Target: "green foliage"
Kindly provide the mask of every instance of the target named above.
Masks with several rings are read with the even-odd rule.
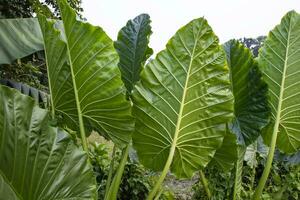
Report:
[[[209,188],[212,194],[212,196],[210,200],[219,200],[232,199],[231,194],[234,183],[234,176],[229,172],[224,172],[223,170],[216,166],[211,166],[213,167],[207,168],[204,171],[209,184]],[[205,190],[202,184],[201,185],[201,180],[198,180],[200,181],[193,186],[193,191],[194,193],[192,199],[195,200],[209,200],[207,197]]]
[[[106,182],[108,175],[110,159],[109,158],[109,153],[108,148],[105,143],[101,144],[95,143],[93,143],[89,145],[89,155],[90,161],[93,167],[93,171],[94,171],[96,177],[97,185],[98,199],[100,200],[104,200]]]
[[[270,145],[267,162],[261,179],[257,189],[256,190],[254,199],[258,200],[261,195],[269,174],[273,159],[275,150],[275,147],[286,153],[294,153],[298,151],[300,147],[300,137],[299,133],[300,125],[299,121],[300,117],[300,110],[297,108],[300,104],[300,93],[299,80],[300,76],[298,64],[300,60],[300,53],[299,48],[300,42],[299,38],[300,30],[300,15],[294,11],[290,11],[282,18],[281,23],[274,28],[269,34],[263,46],[260,51],[258,59],[259,67],[261,69],[264,79],[268,85],[269,89],[268,96],[269,94],[268,102],[271,109],[271,121],[263,133],[264,142]]]
[[[250,50],[236,40],[232,40],[224,44],[224,48],[227,56],[227,62],[230,69],[232,89],[235,101],[234,104],[234,118],[232,124],[229,126],[231,131],[236,134],[239,144],[247,146],[255,141],[259,137],[261,130],[269,123],[269,109],[267,99],[267,84],[262,80],[262,76],[252,55]]]
[[[0,9],[0,18],[26,18],[33,17],[36,12],[36,10],[49,10],[47,11],[53,10],[53,12],[52,16],[57,17],[59,17],[59,11],[57,3],[57,0],[5,0],[1,0]],[[81,6],[81,0],[68,0],[68,2],[72,8],[76,11],[76,13],[80,15],[80,14],[83,10]],[[45,14],[45,12],[42,13]]]
[[[152,33],[150,23],[151,23],[150,16],[146,14],[141,14],[133,19],[128,21],[126,25],[119,31],[118,38],[114,45],[118,53],[120,58],[119,67],[122,75],[122,79],[126,87],[129,94],[130,94],[133,88],[136,83],[140,78],[140,73],[142,70],[147,59],[152,55],[153,51],[152,49],[148,47],[150,36]]]
[[[64,32],[57,29],[53,20],[48,20],[43,16],[39,16],[39,20],[43,35],[45,46],[48,76],[49,76],[49,88],[51,95],[53,113],[62,116],[61,122],[74,129],[80,134],[85,150],[87,150],[87,146],[85,140],[85,134],[90,132],[92,129],[121,146],[126,144],[130,141],[133,122],[131,115],[131,105],[126,99],[125,92],[118,67],[118,56],[113,47],[113,42],[102,29],[83,22],[76,19],[75,13],[67,3],[63,0],[59,3],[61,11]]]
[[[133,144],[137,151],[140,160],[145,166],[155,170],[162,170],[164,167],[164,173],[171,167],[171,171],[179,177],[191,177],[198,167],[206,165],[214,153],[215,149],[219,147],[224,136],[225,123],[230,120],[232,108],[232,98],[229,88],[229,74],[226,66],[224,53],[218,42],[217,38],[205,19],[201,18],[192,21],[177,32],[174,37],[170,39],[165,50],[161,51],[156,57],[156,59],[150,61],[141,74],[141,81],[138,82],[133,93],[133,112],[137,119],[136,124],[136,129],[133,135]],[[201,112],[204,108],[207,112]]]
[[[149,179],[149,175],[145,168],[140,165],[140,164],[130,162],[126,164],[122,178],[121,184],[120,187],[118,194],[118,200],[145,200],[151,188],[151,183]]]
[[[32,17],[33,9],[31,6],[31,5],[30,1],[26,0],[3,0],[1,1],[0,10],[0,18],[13,18],[24,17],[22,18]]]
[[[294,153],[300,148],[300,140],[298,132],[300,128],[300,122],[299,124],[300,114],[297,107],[300,103],[299,70],[298,66],[300,54],[297,47],[300,45],[300,41],[297,36],[300,34],[300,15],[292,10],[282,18],[281,24],[277,26],[271,31],[260,52],[258,59],[260,68],[263,72],[263,76],[269,87],[269,103],[271,107],[271,122],[268,129],[264,132],[263,136],[266,143],[270,144],[271,140],[271,137],[275,135],[278,139],[275,137],[275,141],[278,148],[285,153]]]
[[[120,188],[118,192],[117,199],[122,200],[144,200],[146,197],[151,187],[151,173],[139,164],[129,160],[125,166],[123,175],[121,181]],[[91,145],[89,150],[91,162],[95,173],[98,186],[98,200],[104,200],[106,182],[108,177],[109,165],[110,161],[108,149],[105,144],[95,144],[97,143]],[[122,157],[121,151],[118,150],[116,154],[116,161],[113,171],[117,170],[118,163]]]
[[[281,200],[286,199],[291,200],[295,200],[299,199],[300,189],[300,169],[299,165],[290,165],[283,162],[274,161],[270,172],[270,176],[266,184],[264,192],[263,191],[261,200]],[[243,172],[243,189],[241,195],[241,199],[250,199],[253,194],[253,189],[251,185],[251,180],[253,171],[250,167],[245,165]],[[257,157],[259,165],[255,169],[255,177],[254,186],[256,186],[262,173],[263,168],[266,160],[261,157]]]
[[[28,61],[28,62],[37,60],[41,54],[36,54],[31,57],[23,58],[26,56],[33,54],[44,49],[43,45],[43,41],[41,32],[40,27],[36,18],[27,18],[25,19],[0,19],[0,37],[1,41],[0,46],[0,51],[1,55],[0,60],[0,64],[9,64],[18,59],[24,58],[23,61],[24,62]]]
[[[7,64],[0,65],[0,79],[4,79],[13,80],[17,82],[25,83],[33,87],[46,92],[48,91],[47,82],[48,81],[47,74],[46,66],[44,65],[44,61],[36,56],[31,56],[24,58],[17,61],[12,64],[11,65]]]
[[[266,184],[265,190],[262,195],[262,200],[295,200],[299,199],[300,189],[300,169],[299,165],[291,165],[281,161],[274,161],[270,174],[270,178],[268,180]],[[208,180],[211,193],[213,194],[211,200],[223,200],[232,199],[232,190],[234,186],[234,178],[233,174],[229,172],[225,172],[217,167],[213,167],[205,169],[205,175]],[[250,200],[253,194],[253,190],[257,185],[265,164],[266,158],[259,156],[261,154],[257,153],[257,160],[258,164],[253,173],[253,168],[249,167],[245,161],[243,167],[242,181],[241,196],[240,198],[244,200]],[[201,180],[193,186],[193,200],[208,200],[204,188],[201,183]],[[253,174],[254,174],[254,185],[251,184]]]
[[[147,167],[157,171],[162,170],[162,173],[157,183],[151,193],[149,194],[148,199],[154,198],[169,169],[178,177],[191,177],[195,171],[204,166],[209,162],[215,151],[221,144],[224,134],[225,124],[232,118],[232,108],[233,100],[230,90],[228,69],[226,65],[225,56],[223,50],[218,43],[218,39],[215,35],[205,19],[201,18],[192,21],[183,27],[171,38],[166,47],[166,49],[157,54],[156,58],[148,63],[141,74],[141,81],[137,83],[135,89],[132,94],[133,100],[133,113],[136,118],[135,132],[133,135],[133,144],[137,151],[141,163]]]
[[[238,148],[236,135],[235,135],[228,130],[228,127],[226,127],[226,134],[224,138],[223,142],[220,148],[215,152],[214,156],[211,161],[207,167],[216,166],[217,166],[223,170],[225,171],[229,171],[234,167],[235,163],[238,158],[237,149]]]
[[[88,153],[98,182],[98,199],[173,199],[173,193],[161,188],[161,184],[169,171],[182,179],[190,177],[198,170],[206,166],[212,160],[211,165],[205,171],[214,200],[238,198],[242,189],[242,199],[249,199],[253,194],[253,187],[259,186],[254,199],[298,199],[299,187],[299,167],[285,165],[278,161],[274,163],[269,181],[267,181],[272,162],[276,144],[282,152],[295,153],[299,148],[299,94],[299,71],[296,66],[299,62],[300,15],[293,11],[288,13],[269,35],[259,55],[258,61],[259,69],[254,58],[259,45],[264,41],[262,37],[256,41],[242,40],[255,54],[234,40],[225,44],[226,56],[211,28],[204,18],[196,19],[177,31],[167,44],[166,49],[162,51],[143,68],[146,61],[153,52],[148,46],[151,31],[149,15],[143,14],[128,22],[121,30],[115,43],[110,39],[102,29],[76,19],[77,12],[70,8],[74,7],[80,12],[80,0],[71,0],[69,6],[66,0],[57,1],[49,0],[42,1],[28,0],[32,5],[25,1],[18,5],[18,1],[10,1],[15,3],[14,8],[24,7],[24,12],[16,13],[10,11],[10,4],[0,5],[2,15],[33,16],[33,7],[39,14],[39,22],[43,34],[38,33],[43,39],[30,34],[31,39],[26,39],[22,42],[29,45],[18,45],[18,39],[25,31],[9,28],[10,32],[0,31],[3,46],[11,51],[1,47],[2,52],[10,52],[2,57],[6,64],[15,59],[20,59],[12,65],[1,65],[1,77],[22,81],[46,90],[45,81],[49,82],[52,117],[71,134],[49,125],[47,112],[38,108],[30,101],[15,91],[0,86],[1,101],[0,114],[0,126],[2,135],[9,133],[0,145],[0,194],[5,194],[8,199],[16,199],[18,195],[24,199],[37,199],[38,195],[62,195],[54,198],[64,198],[69,195],[78,195],[74,198],[92,199],[95,195],[95,184],[85,155],[72,143],[77,141],[74,131],[80,134],[84,150]],[[271,145],[267,162],[259,157],[257,161],[258,147],[256,141],[246,163],[252,163],[249,168],[243,160],[244,153],[237,154],[237,149],[252,144],[268,121],[268,103],[271,108],[271,122],[264,132],[264,140]],[[118,153],[114,167],[110,167],[109,153],[105,145],[96,143],[87,148],[86,135],[92,130],[96,130],[105,137],[112,140],[116,145],[123,148],[122,156]],[[126,164],[131,135],[134,124],[131,114],[132,105],[136,121],[133,143],[142,164],[156,171],[162,171],[161,176],[157,177],[137,163],[130,162]],[[19,58],[45,48],[46,70],[43,58],[37,60],[34,55],[24,62]],[[199,183],[195,188],[194,199],[206,199],[203,186]],[[37,165],[46,166],[41,172],[37,170],[33,174],[27,166],[30,160],[33,164],[33,170],[40,169]],[[16,87],[25,88],[28,94],[39,94],[36,90],[16,84],[11,85]],[[52,162],[59,170],[47,172],[48,162]],[[40,154],[40,145],[37,140],[50,145],[42,151],[47,154]],[[41,181],[47,174],[52,174],[55,179],[50,178],[46,185]],[[238,156],[239,160],[235,165],[236,173],[222,172],[231,169]],[[126,99],[126,91],[121,79],[121,73],[128,93],[132,92],[130,100]],[[268,102],[266,97],[267,85],[261,80],[262,75],[269,87],[269,97]],[[297,155],[284,158],[293,162],[298,160]],[[73,180],[78,171],[77,166],[85,172]],[[111,182],[107,171],[112,172],[115,176]],[[67,158],[55,152],[65,150]],[[62,21],[47,19],[59,17],[59,9]],[[237,147],[236,137],[229,132],[235,133],[241,146]],[[106,183],[109,190],[108,195],[104,194]],[[9,38],[9,34],[16,36],[17,40]],[[16,45],[9,46],[10,41],[16,41]],[[265,182],[267,183],[266,191],[262,192]],[[262,173],[262,167],[266,164],[266,170]],[[153,180],[157,181],[152,191]],[[20,20],[10,20],[20,24]],[[78,185],[83,186],[73,192]],[[31,27],[24,23],[23,27]]]
[[[0,136],[1,140],[0,145],[0,195],[1,199],[17,200],[20,199],[28,200],[47,199],[93,199],[96,194],[96,184],[91,167],[87,161],[87,157],[80,147],[76,146],[68,133],[57,127],[52,126],[50,120],[48,111],[40,108],[36,104],[30,97],[23,95],[16,90],[4,86],[0,86]]]

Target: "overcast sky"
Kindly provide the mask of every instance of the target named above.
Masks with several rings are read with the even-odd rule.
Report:
[[[150,45],[156,53],[164,48],[167,42],[175,33],[178,29],[192,20],[204,16],[208,21],[219,38],[221,42],[225,42],[230,39],[234,38],[249,37],[256,37],[262,35],[267,35],[268,31],[272,29],[275,25],[279,23],[282,16],[290,10],[295,10],[300,13],[300,0],[82,0],[82,5],[84,10],[83,14],[87,21],[95,25],[101,26],[114,41],[117,37],[117,32],[125,25],[127,21],[142,13],[147,13],[150,15],[152,22],[151,24],[153,33],[150,40]]]

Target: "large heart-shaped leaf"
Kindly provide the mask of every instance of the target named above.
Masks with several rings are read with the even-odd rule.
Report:
[[[137,151],[140,161],[147,167],[156,170],[168,169],[167,165],[171,165],[171,171],[175,173],[178,177],[191,177],[195,171],[204,166],[208,163],[221,143],[225,133],[225,124],[232,118],[232,109],[233,99],[230,90],[229,73],[225,60],[225,55],[223,50],[218,43],[218,39],[215,35],[205,19],[201,18],[192,21],[177,32],[170,40],[165,49],[158,54],[155,59],[149,62],[141,74],[141,81],[138,82],[133,92],[134,112],[136,119],[136,128],[133,137],[133,144]]]
[[[37,19],[35,18],[29,18],[25,19],[0,19],[0,64],[8,64],[15,60],[26,56],[41,50],[43,50],[43,41],[42,36]]]
[[[59,32],[54,26],[54,21],[46,21],[45,17],[40,16],[40,22],[45,43],[45,48],[49,75],[50,89],[53,107],[56,112],[63,116],[63,121],[71,128],[80,129],[81,135],[85,131],[82,127],[94,129],[106,137],[111,139],[116,143],[121,145],[130,141],[133,122],[131,115],[131,104],[126,100],[125,89],[121,80],[120,73],[118,67],[118,55],[114,49],[112,41],[101,28],[76,20],[76,14],[64,0],[59,2],[64,29],[63,33]]]
[[[95,199],[96,195],[96,181],[91,167],[88,163],[86,154],[74,144],[69,134],[58,128],[50,125],[48,117],[48,111],[39,108],[31,98],[21,94],[16,90],[8,88],[4,86],[0,86],[0,182],[0,199],[11,200],[17,200],[21,199],[25,200],[46,199]]]
[[[132,20],[129,20],[126,25],[119,31],[118,38],[114,45],[120,57],[119,67],[122,74],[123,83],[124,82],[128,92],[131,93],[132,89],[137,81],[140,79],[140,73],[143,68],[145,61],[152,55],[153,51],[152,49],[148,47],[150,35],[152,34],[150,23],[151,23],[149,15],[145,14],[141,14]]]
[[[245,145],[247,146],[255,141],[259,137],[261,130],[269,123],[269,112],[267,96],[267,84],[262,80],[262,76],[258,69],[257,64],[253,58],[251,51],[242,44],[234,40],[232,40],[224,44],[224,48],[227,56],[228,65],[230,69],[232,88],[235,101],[234,106],[234,115],[235,117],[231,126],[231,131],[236,134],[240,145]]]
[[[267,84],[262,80],[262,76],[258,69],[257,64],[253,58],[251,51],[242,44],[234,40],[232,40],[227,42],[223,45],[227,56],[227,62],[230,69],[231,81],[231,85],[235,101],[234,102],[234,115],[233,122],[229,124],[230,129],[225,137],[222,146],[217,151],[211,163],[215,164],[226,171],[231,170],[235,163],[241,163],[237,161],[237,143],[243,146],[247,146],[255,141],[260,134],[262,128],[268,124],[269,116],[269,111],[267,99]],[[238,159],[243,160],[244,154],[238,154],[243,157]],[[236,137],[232,136],[230,132],[234,133]]]
[[[291,11],[282,19],[281,24],[275,27],[269,34],[260,52],[258,61],[260,68],[263,72],[263,76],[269,87],[269,104],[271,108],[271,120],[272,120],[268,129],[263,136],[266,142],[270,143],[272,135],[277,143],[277,147],[282,151],[286,153],[292,153],[297,151],[300,146],[300,108],[299,110],[300,102],[300,51],[300,15],[293,11]]]

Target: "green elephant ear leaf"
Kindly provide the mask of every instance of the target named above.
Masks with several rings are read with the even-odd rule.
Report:
[[[54,21],[49,21],[43,16],[39,17],[45,43],[45,47],[49,76],[50,88],[53,110],[57,113],[63,116],[63,121],[70,127],[80,131],[82,139],[86,129],[94,129],[107,138],[111,139],[116,143],[120,145],[127,144],[130,140],[133,127],[133,120],[131,116],[131,105],[126,99],[126,93],[117,64],[118,64],[118,55],[113,46],[113,42],[101,28],[76,20],[76,14],[64,0],[59,2],[64,30],[64,32],[59,32],[54,25]]]
[[[235,101],[234,102],[234,117],[233,121],[229,126],[229,130],[228,130],[222,145],[217,151],[212,162],[212,164],[216,165],[226,171],[231,170],[237,161],[237,144],[244,146],[247,146],[255,141],[260,136],[261,130],[269,123],[269,112],[267,96],[267,84],[262,80],[262,76],[252,55],[251,51],[238,41],[232,40],[227,42],[223,46],[227,56],[227,62],[230,69],[231,81],[231,85]],[[231,132],[235,134],[237,137],[232,136]],[[238,158],[242,160],[244,158]]]
[[[81,149],[76,146],[68,133],[56,127],[50,126],[48,111],[38,107],[30,97],[21,94],[16,90],[4,86],[0,86],[0,159],[0,195],[1,199],[17,200],[20,199],[26,200],[49,199],[96,199],[96,183],[93,171],[91,167],[88,163],[86,154]]]
[[[225,132],[225,124],[232,118],[233,100],[230,90],[229,75],[229,71],[226,65],[224,50],[218,45],[218,39],[215,35],[205,19],[199,18],[182,27],[170,40],[165,49],[158,54],[155,59],[149,62],[141,74],[141,81],[137,83],[132,95],[134,107],[133,112],[136,118],[136,128],[133,137],[133,144],[137,151],[140,161],[147,167],[156,170],[163,170],[164,174],[170,167],[172,172],[178,177],[191,177],[195,171],[206,165],[210,161],[216,150],[221,145]]]
[[[269,144],[273,135],[277,143],[277,147],[282,151],[286,153],[292,153],[297,151],[300,146],[300,136],[299,132],[300,128],[300,80],[300,71],[299,67],[300,61],[300,53],[299,49],[300,43],[300,15],[293,11],[291,11],[283,17],[281,24],[275,27],[269,34],[259,54],[258,62],[263,74],[263,76],[269,87],[269,104],[271,108],[271,122],[268,128],[263,135],[265,142]]]
[[[0,56],[1,54],[0,60],[0,64],[9,64],[13,61],[17,59],[22,58],[38,51],[43,50],[43,41],[41,31],[38,22],[36,18],[26,18],[22,19],[0,19]]]
[[[261,131],[269,122],[269,111],[267,96],[267,84],[262,80],[262,76],[252,55],[251,51],[242,44],[234,40],[232,40],[224,44],[224,48],[227,56],[227,62],[229,66],[231,75],[232,89],[235,101],[234,106],[234,120],[230,127],[231,131],[237,135],[238,140],[238,144],[247,146],[255,141],[260,135]]]
[[[119,67],[122,75],[122,79],[127,89],[128,93],[132,93],[131,92],[135,84],[140,78],[140,73],[144,65],[146,60],[152,55],[153,51],[152,49],[148,47],[150,35],[152,34],[150,23],[151,23],[150,16],[146,14],[141,14],[133,19],[128,21],[126,25],[119,31],[118,38],[114,45],[118,53],[120,58]]]

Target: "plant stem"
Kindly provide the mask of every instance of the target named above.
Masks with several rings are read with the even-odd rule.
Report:
[[[205,175],[201,169],[199,172],[201,182],[204,188],[207,195],[208,199],[211,199],[211,193],[208,186],[208,182],[206,178],[205,179]]]
[[[253,190],[255,179],[256,172],[256,168],[257,167],[253,166],[251,177],[250,182],[250,189],[251,193]]]
[[[163,170],[159,178],[151,192],[149,194],[147,198],[147,200],[153,200],[157,193],[157,192],[161,186],[161,185],[165,178],[168,172],[172,162],[173,158],[173,157],[175,153],[176,141],[175,143],[173,142],[171,147],[169,155]]]
[[[273,160],[275,149],[277,138],[278,128],[279,124],[279,120],[277,120],[277,122],[275,124],[272,136],[271,143],[269,150],[267,159],[265,167],[261,178],[260,179],[258,186],[256,189],[256,190],[253,197],[254,200],[259,200],[261,196],[266,182],[269,175]]]
[[[240,198],[240,193],[242,185],[242,177],[243,161],[246,148],[243,146],[238,146],[237,151],[238,156],[238,160],[236,161],[235,170],[235,178],[234,187],[233,196],[233,200],[239,200]]]
[[[129,152],[130,145],[128,144],[126,148],[124,149],[123,153],[122,158],[119,164],[118,169],[111,184],[107,195],[106,196],[105,200],[116,200],[119,188],[121,181],[122,176],[124,169],[124,168],[126,164]]]
[[[69,43],[67,34],[65,34],[67,40],[66,44],[67,48],[67,52],[68,56],[70,69],[72,80],[74,93],[75,97],[76,105],[78,116],[79,126],[81,139],[84,151],[88,154],[88,147],[87,140],[86,138],[84,125],[82,112],[79,98],[77,86],[75,76],[73,65],[73,61],[71,56],[70,51]],[[66,30],[65,21],[65,20],[62,14],[62,20],[65,31]]]
[[[285,57],[283,69],[281,82],[280,87],[280,93],[278,97],[278,103],[277,110],[274,127],[273,126],[273,131],[269,150],[266,164],[261,178],[260,179],[258,187],[257,187],[253,197],[254,200],[259,200],[261,196],[268,177],[269,175],[273,160],[276,144],[279,128],[281,117],[281,111],[282,111],[281,107],[284,100],[283,96],[285,87],[285,80],[287,76],[286,74],[288,66],[288,62],[289,48],[287,48],[285,53]],[[291,31],[290,33],[291,27],[291,23],[290,21],[288,30],[287,44],[291,43],[290,42],[290,37]]]
[[[154,200],[159,200],[159,198],[161,195],[163,191],[163,189],[160,189],[160,190],[156,196]]]
[[[113,146],[112,159],[110,163],[110,167],[108,177],[106,184],[105,193],[105,199],[107,195],[111,184],[111,181],[114,168],[115,154],[116,150],[116,146],[115,145]]]
[[[250,182],[250,189],[251,195],[253,190],[254,185],[256,172],[256,168],[257,164],[255,166],[255,164],[251,167],[253,167],[252,170]],[[258,143],[256,140],[253,144],[254,146],[255,151],[254,155],[254,159],[253,157],[254,161],[258,162],[256,160],[256,155]]]

